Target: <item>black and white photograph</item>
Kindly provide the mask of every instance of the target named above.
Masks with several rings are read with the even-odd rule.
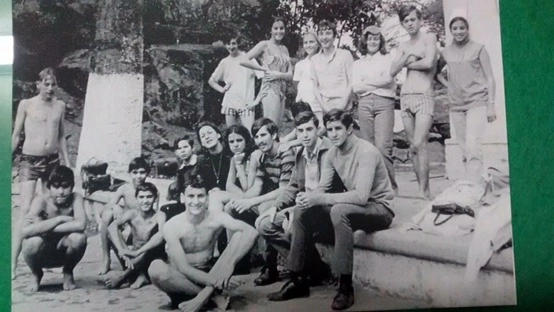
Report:
[[[249,311],[368,311],[455,307],[516,305],[516,295],[500,12],[499,0],[42,0],[12,0],[14,41],[12,139],[12,311]]]

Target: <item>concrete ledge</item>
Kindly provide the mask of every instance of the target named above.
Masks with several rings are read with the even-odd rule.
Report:
[[[398,232],[395,228],[370,234],[358,230],[354,235],[355,246],[354,255],[354,279],[359,283],[383,294],[403,298],[422,300],[436,307],[488,306],[505,305],[512,305],[516,303],[515,282],[513,271],[513,254],[511,248],[494,255],[489,264],[480,271],[476,282],[470,285],[465,283],[465,266],[471,235],[452,238],[439,237],[415,231],[404,233]],[[329,245],[318,244],[318,248],[324,260],[329,262],[332,256],[333,248]]]
[[[367,234],[362,231],[356,231],[354,237],[355,245],[360,248],[386,253],[400,255],[425,260],[455,264],[461,265],[465,266],[472,235],[449,238],[431,235],[418,231],[410,231],[402,233],[393,228],[388,230],[377,232],[373,234]],[[497,254],[494,254],[490,261],[484,268],[486,270],[497,270],[509,273],[513,273],[513,253],[512,248],[508,248]]]

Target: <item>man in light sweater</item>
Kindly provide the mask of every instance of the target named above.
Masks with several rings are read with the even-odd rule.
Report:
[[[333,109],[323,117],[328,137],[333,145],[323,157],[319,185],[315,190],[298,193],[294,212],[291,249],[288,259],[288,269],[292,271],[292,278],[279,293],[274,294],[272,300],[285,300],[309,295],[308,286],[305,277],[310,264],[306,260],[306,252],[313,243],[312,232],[330,232],[334,228],[334,253],[331,265],[334,274],[339,275],[339,288],[331,306],[333,310],[342,310],[351,307],[354,302],[354,293],[352,283],[354,241],[353,232],[359,229],[368,232],[383,230],[389,227],[395,215],[391,209],[394,194],[384,161],[380,152],[374,145],[357,137],[353,133],[355,122],[351,115],[343,110]],[[333,184],[333,177],[336,173],[346,188],[346,192],[338,193],[328,193]]]

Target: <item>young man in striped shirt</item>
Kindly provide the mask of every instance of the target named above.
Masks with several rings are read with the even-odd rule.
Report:
[[[279,152],[278,131],[277,125],[271,120],[267,118],[262,118],[255,121],[251,130],[253,136],[258,150],[254,151],[250,157],[251,167],[255,168],[256,176],[248,178],[254,180],[245,197],[240,199],[232,199],[225,207],[225,211],[239,219],[247,221],[253,221],[257,217],[272,207],[274,202],[282,191],[286,188],[290,180],[295,163],[295,157],[294,152],[291,148],[283,152]],[[266,263],[266,267],[255,281],[256,285],[266,285],[274,282],[278,280],[277,261],[277,252],[273,246],[268,244],[264,256]]]

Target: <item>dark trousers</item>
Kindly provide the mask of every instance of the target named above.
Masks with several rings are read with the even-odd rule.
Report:
[[[317,251],[314,244],[315,240],[325,242],[334,241],[334,250],[331,267],[334,274],[352,274],[353,268],[353,260],[354,242],[353,233],[357,230],[362,230],[366,232],[374,232],[388,228],[392,222],[394,213],[383,205],[376,203],[369,203],[363,206],[348,204],[338,204],[331,206],[317,206],[306,209],[295,207],[294,212],[291,246],[286,267],[291,271],[301,273],[306,272],[313,263],[313,258]]]

